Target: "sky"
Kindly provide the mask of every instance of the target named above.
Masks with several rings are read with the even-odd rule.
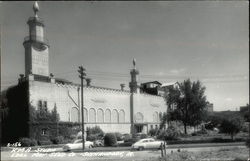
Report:
[[[125,83],[128,90],[130,78],[130,70],[132,66],[132,59],[136,58],[136,65],[139,72],[139,83],[157,80],[162,83],[181,82],[189,78],[193,81],[200,80],[206,89],[207,100],[214,104],[214,110],[218,111],[225,110],[235,110],[249,103],[249,24],[248,1],[145,1],[131,2],[121,1],[105,2],[101,1],[89,2],[39,2],[40,10],[38,14],[45,22],[45,36],[50,42],[49,70],[58,78],[63,78],[76,83],[80,83],[77,71],[80,64],[86,68],[88,77],[92,79],[91,85],[119,89],[121,83]],[[2,89],[15,84],[20,74],[24,73],[24,48],[22,44],[24,37],[28,35],[28,27],[26,23],[29,17],[34,15],[32,8],[33,2],[0,2],[0,9],[2,61],[1,66],[1,81]]]

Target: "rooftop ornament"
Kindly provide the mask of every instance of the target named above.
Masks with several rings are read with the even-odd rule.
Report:
[[[38,1],[36,1],[33,6],[33,10],[35,14],[35,17],[38,17],[37,13],[39,10],[39,6],[37,2]]]
[[[133,66],[135,70],[136,68],[136,60],[137,59],[133,58]]]

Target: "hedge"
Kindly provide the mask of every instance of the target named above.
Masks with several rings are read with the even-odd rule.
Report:
[[[107,146],[112,146],[117,145],[117,139],[115,134],[113,133],[106,133],[104,137],[104,145]]]

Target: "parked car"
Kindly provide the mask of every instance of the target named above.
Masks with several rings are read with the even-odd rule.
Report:
[[[82,149],[82,139],[78,139],[76,140],[72,143],[67,144],[63,146],[63,151],[69,151],[73,150]],[[86,150],[88,147],[89,149],[94,147],[94,143],[90,141],[85,141],[85,146]]]
[[[95,140],[94,142],[94,146],[97,147],[104,146],[104,140]]]
[[[154,138],[144,138],[146,139],[142,139],[134,143],[131,147],[133,150],[137,150],[150,149],[159,149],[161,148],[161,144],[164,144],[164,141],[158,140],[152,139]]]

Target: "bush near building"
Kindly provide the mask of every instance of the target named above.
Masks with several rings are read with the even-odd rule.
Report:
[[[106,133],[104,137],[104,145],[107,146],[112,146],[117,145],[117,139],[115,134],[113,133]]]
[[[121,133],[117,132],[114,133],[117,139],[117,141],[123,141],[124,139],[123,135]]]
[[[25,138],[20,138],[19,141],[20,142],[22,147],[26,147],[35,146],[37,145],[37,141],[35,139]]]
[[[173,126],[169,126],[166,130],[162,130],[160,131],[158,136],[156,137],[159,139],[166,140],[164,141],[174,140],[178,140],[181,134],[182,133]]]
[[[101,140],[103,138],[104,134],[103,130],[98,126],[94,126],[96,127],[87,127],[87,136],[86,140],[91,141]]]

